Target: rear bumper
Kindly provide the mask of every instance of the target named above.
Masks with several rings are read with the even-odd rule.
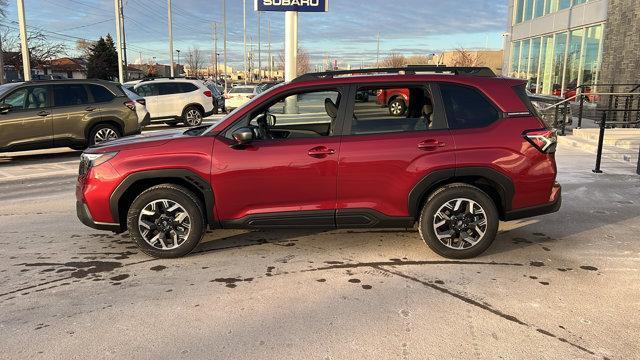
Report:
[[[553,213],[558,211],[560,209],[562,201],[561,186],[559,183],[555,182],[551,192],[550,198],[548,203],[532,207],[517,209],[512,210],[505,213],[504,220],[507,221],[520,219]]]
[[[111,231],[119,233],[123,231],[122,227],[118,224],[114,223],[107,223],[97,222],[93,220],[86,205],[80,201],[76,201],[76,210],[78,219],[85,225],[92,228],[99,230]]]
[[[147,112],[147,113],[143,119],[140,123],[140,127],[144,127],[150,125],[151,121],[150,113]]]

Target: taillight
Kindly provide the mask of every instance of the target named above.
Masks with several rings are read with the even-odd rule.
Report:
[[[207,97],[212,97],[212,92],[208,90],[206,92],[205,90],[203,94]]]
[[[534,130],[528,130],[523,132],[524,138],[542,153],[554,153],[556,149],[557,143],[557,136],[555,130],[543,129],[536,129]]]
[[[143,98],[135,100],[140,104],[144,106],[146,106],[146,100]]]
[[[130,110],[135,111],[136,108],[135,101],[129,100],[124,102],[124,105],[130,109]]]

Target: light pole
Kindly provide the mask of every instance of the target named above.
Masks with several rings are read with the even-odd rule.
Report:
[[[19,25],[20,32],[21,48],[23,64],[23,69],[24,81],[31,81],[30,57],[29,50],[27,42],[26,21],[25,19],[24,4],[23,0],[17,0],[17,5]],[[120,54],[120,52],[117,53]]]
[[[178,75],[180,75],[180,50],[178,49],[176,50],[177,54],[177,61],[176,68],[177,68],[176,70],[178,71]],[[173,75],[172,73],[172,77],[174,77]]]
[[[261,73],[262,69],[261,58],[261,22],[260,11],[257,12],[258,26],[258,80],[261,81],[262,77]]]
[[[226,4],[226,0],[222,0],[223,2],[223,11],[224,43],[224,90],[226,94],[227,88],[227,80],[228,76],[227,67],[227,25]]]
[[[171,0],[168,0],[168,28],[169,42],[170,72],[170,76],[173,77],[175,76],[174,71],[173,50],[173,45],[172,24],[172,11]]]
[[[246,0],[242,0],[243,2],[243,25],[244,53],[244,74],[245,72],[244,81],[245,86],[247,83],[248,72],[247,55],[247,43],[246,22]]]

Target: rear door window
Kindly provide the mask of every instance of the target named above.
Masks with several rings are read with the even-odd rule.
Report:
[[[95,102],[108,102],[113,100],[115,96],[106,88],[102,86],[98,85],[90,84],[88,86],[91,93]]]
[[[195,85],[191,83],[179,83],[180,92],[182,93],[186,93],[194,91],[198,89],[199,88]]]
[[[181,93],[180,83],[159,83],[158,86],[158,94],[161,95],[169,95]]]
[[[58,107],[65,106],[83,105],[89,103],[88,96],[85,86],[82,84],[62,84],[53,86],[54,102],[54,106]]]
[[[397,84],[397,85],[381,87],[369,86],[358,88],[355,94],[354,110],[351,119],[351,127],[348,133],[352,135],[358,135],[405,132],[441,129],[446,127],[443,120],[440,109],[436,107],[430,88],[427,84]]]
[[[496,121],[501,116],[498,111],[477,89],[462,85],[447,83],[440,83],[439,86],[446,113],[448,124],[451,129],[463,129],[484,127]]]

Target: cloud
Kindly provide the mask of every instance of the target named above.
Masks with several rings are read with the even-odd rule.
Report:
[[[309,51],[314,61],[320,61],[326,52],[345,61],[370,61],[375,55],[377,34],[380,33],[382,54],[401,52],[406,54],[429,53],[434,49],[449,48],[478,41],[478,35],[495,37],[507,27],[507,3],[502,0],[330,0],[329,13],[300,13],[299,18],[299,44]],[[71,35],[95,39],[107,33],[115,33],[115,26],[113,22],[98,23],[113,17],[113,3],[97,0],[87,0],[79,1],[63,0],[49,1],[41,0],[29,2],[26,9],[28,24]],[[130,58],[137,58],[140,51],[144,57],[167,58],[167,37],[166,0],[126,0],[125,21]],[[218,50],[222,52],[222,0],[173,0],[174,47],[184,51],[195,45],[206,51],[212,48],[212,21],[218,22]],[[242,62],[243,42],[242,0],[227,0],[228,52],[232,63]],[[261,15],[263,49],[267,47],[267,23],[271,22],[271,38],[275,52],[282,48],[284,37],[284,14],[272,12]],[[257,13],[253,11],[253,0],[247,0],[247,33],[257,41]],[[15,17],[15,3],[10,2],[8,18]],[[89,26],[69,31],[64,30],[89,24]]]

